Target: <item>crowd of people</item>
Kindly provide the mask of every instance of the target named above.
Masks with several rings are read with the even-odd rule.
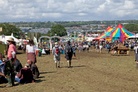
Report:
[[[36,47],[32,39],[30,39],[28,43],[27,43],[25,48],[26,56],[26,64],[23,66],[19,59],[18,60],[17,53],[16,44],[13,38],[10,38],[6,41],[8,42],[6,51],[5,52],[5,58],[2,56],[4,56],[1,52],[0,55],[0,84],[3,83],[7,83],[6,87],[11,87],[15,85],[15,83],[20,84],[33,83],[39,77],[40,73],[38,68],[36,64],[37,62],[36,56],[37,56],[36,50],[38,50],[38,49],[37,45]],[[68,68],[71,68],[71,62],[73,54],[75,57],[75,48],[72,46],[70,41],[68,41],[66,45],[64,47],[57,42],[53,45],[52,52],[56,66],[56,68],[60,68],[60,54],[64,54],[63,53],[65,54],[66,61],[67,59]]]
[[[5,54],[6,56],[4,59],[2,53],[0,53],[0,84],[3,83],[7,83],[6,87],[10,87],[15,85],[15,81],[16,82],[20,84],[31,83],[35,82],[36,79],[39,78],[40,73],[38,68],[36,64],[37,62],[36,56],[37,56],[36,50],[38,49],[38,48],[43,50],[47,49],[47,52],[49,56],[50,54],[50,46],[46,47],[43,47],[46,45],[43,45],[39,47],[35,46],[35,45],[32,39],[31,38],[25,48],[26,54],[26,63],[23,67],[22,65],[16,54],[17,54],[16,45],[16,44],[13,38],[9,38],[8,41],[7,49]],[[94,48],[96,52],[102,53],[102,50],[103,48],[107,50],[109,54],[112,50],[114,51],[116,50],[118,45],[121,42],[117,41],[113,42],[102,41],[98,41],[86,42],[88,41],[80,42],[74,42],[68,41],[65,43],[55,42],[52,46],[52,51],[53,58],[55,65],[56,68],[60,68],[61,66],[60,67],[61,54],[65,54],[65,56],[67,63],[67,67],[70,68],[72,67],[72,58],[73,56],[76,57],[76,50],[78,50],[78,52],[82,52],[85,51],[89,52],[89,49],[92,45]],[[135,40],[127,40],[122,44],[127,48],[136,50],[135,51],[135,60],[138,67],[138,46]],[[42,55],[42,52],[41,53]]]

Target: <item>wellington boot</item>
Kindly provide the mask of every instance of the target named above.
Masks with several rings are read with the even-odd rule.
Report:
[[[55,63],[56,69],[57,67],[57,63]]]

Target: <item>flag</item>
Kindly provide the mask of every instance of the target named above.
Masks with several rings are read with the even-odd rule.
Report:
[[[33,43],[37,46],[35,47],[38,47],[38,43],[36,38],[35,36],[33,40],[35,42]]]
[[[2,27],[0,27],[0,32],[2,32]]]

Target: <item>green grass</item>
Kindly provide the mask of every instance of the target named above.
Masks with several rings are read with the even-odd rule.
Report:
[[[0,51],[3,55],[4,54],[5,46],[4,44],[0,44]]]
[[[53,56],[51,55],[44,55],[41,57],[37,57],[38,63],[37,61],[37,65],[40,71],[40,78],[37,79],[36,83],[25,84],[23,85],[19,85],[9,88],[7,88],[3,87],[7,84],[0,84],[0,92],[137,92],[138,90],[138,70],[136,67],[134,59],[134,55],[133,51],[131,51],[129,56],[113,56],[109,54],[105,51],[101,54],[92,49],[89,53],[85,52],[77,53],[77,59],[73,58],[72,63],[73,68],[67,68],[67,63],[64,57],[64,55],[61,55],[61,68],[57,69],[53,61]],[[26,64],[26,54],[18,54],[17,56],[20,60],[24,66],[25,62]]]

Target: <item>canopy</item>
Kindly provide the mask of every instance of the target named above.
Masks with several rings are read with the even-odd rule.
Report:
[[[5,42],[3,43],[7,44],[7,40],[12,37],[16,43],[17,44],[19,44],[20,40],[19,42],[19,39],[18,39],[13,36],[6,36],[2,35],[1,37],[0,35],[0,41]]]
[[[107,37],[110,36],[110,35],[113,30],[114,29],[110,26],[108,26],[106,30],[104,31],[106,32],[104,32],[99,36],[96,38],[94,39],[100,39],[98,40],[103,39]]]
[[[122,42],[128,38],[129,37],[135,35],[131,32],[130,32],[124,28],[122,24],[118,24],[118,25],[115,30],[111,32],[110,38],[113,40],[111,41],[120,40],[120,42]]]

